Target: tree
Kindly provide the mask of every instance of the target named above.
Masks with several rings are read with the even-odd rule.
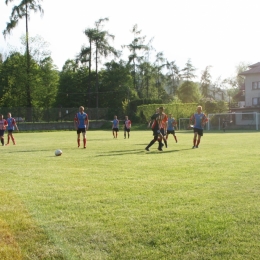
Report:
[[[40,4],[38,3],[43,0],[22,0],[19,5],[13,7],[10,18],[10,20],[7,24],[6,28],[3,32],[3,34],[6,38],[7,33],[8,34],[17,26],[20,19],[25,18],[26,26],[26,70],[27,80],[25,88],[26,88],[26,106],[31,108],[32,104],[31,90],[30,81],[30,57],[29,42],[29,38],[28,21],[30,17],[30,11],[38,12],[36,11],[38,11],[43,14],[43,10]],[[13,2],[13,0],[5,0],[6,5],[10,2]]]
[[[200,100],[200,96],[199,89],[197,84],[191,81],[186,81],[182,83],[182,84],[178,90],[178,96],[180,100],[184,103],[190,103],[197,102]]]
[[[127,47],[130,52],[130,54],[128,57],[128,62],[129,64],[133,63],[133,84],[135,89],[137,90],[136,73],[136,61],[138,57],[138,53],[136,52],[143,50],[147,50],[148,48],[148,46],[143,44],[145,40],[146,36],[138,36],[141,34],[141,30],[138,30],[138,27],[136,23],[133,27],[131,32],[134,34],[134,38],[132,42],[128,45],[124,45],[122,46],[123,48]]]
[[[166,75],[167,75],[167,82],[170,90],[170,94],[173,95],[177,95],[177,90],[179,86],[181,81],[181,77],[179,69],[175,63],[174,61],[167,63],[167,69],[168,71]]]
[[[182,78],[186,79],[186,81],[190,81],[194,78],[196,78],[196,76],[197,75],[193,74],[196,70],[191,63],[191,61],[189,58],[186,64],[185,63],[185,68],[180,71],[183,71]]]
[[[201,84],[201,92],[202,96],[206,98],[209,97],[209,93],[211,81],[211,78],[210,71],[209,71],[212,66],[207,66],[203,72],[202,72],[200,84]]]

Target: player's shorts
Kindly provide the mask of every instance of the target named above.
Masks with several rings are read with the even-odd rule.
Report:
[[[119,128],[113,128],[112,130],[116,132],[120,131],[119,130]]]
[[[194,133],[198,133],[199,136],[203,136],[203,129],[194,128]]]
[[[162,134],[161,133],[159,129],[152,129],[153,133],[153,136],[157,136]]]
[[[77,134],[84,133],[86,133],[86,128],[78,128],[77,130]]]
[[[167,133],[168,135],[171,134],[175,135],[175,130],[167,130]]]
[[[165,130],[166,129],[162,128],[161,127],[160,132],[164,137],[166,135]]]
[[[11,134],[13,133],[13,129],[8,129],[8,133]]]
[[[124,131],[129,132],[130,132],[130,128],[126,128],[125,126]]]
[[[4,134],[5,130],[0,130],[0,136],[4,136]]]

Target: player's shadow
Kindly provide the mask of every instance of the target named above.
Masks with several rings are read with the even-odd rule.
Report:
[[[112,156],[123,155],[136,154],[143,153],[144,150],[142,149],[136,149],[132,150],[123,150],[117,151],[119,150],[114,151],[110,151],[106,153],[108,154],[103,154],[105,153],[95,156],[98,157]]]

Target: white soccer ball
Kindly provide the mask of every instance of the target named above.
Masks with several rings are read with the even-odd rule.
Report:
[[[59,149],[58,148],[55,152],[55,156],[61,156],[62,155],[62,151]]]

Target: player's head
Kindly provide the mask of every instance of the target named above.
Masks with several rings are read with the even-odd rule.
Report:
[[[84,107],[82,106],[81,107],[80,105],[79,110],[81,113],[84,111]]]
[[[3,114],[0,114],[0,119],[3,119]]]
[[[197,111],[199,114],[202,110],[202,106],[198,106],[197,109]]]
[[[125,116],[125,119],[128,120],[128,116]]]
[[[159,107],[159,113],[161,113],[165,110],[164,109],[161,105],[161,107]]]
[[[7,114],[8,119],[9,118],[11,118],[11,113],[9,111]]]
[[[117,119],[117,115],[114,115],[114,119]]]
[[[168,117],[171,118],[172,116],[172,114],[168,114]]]

